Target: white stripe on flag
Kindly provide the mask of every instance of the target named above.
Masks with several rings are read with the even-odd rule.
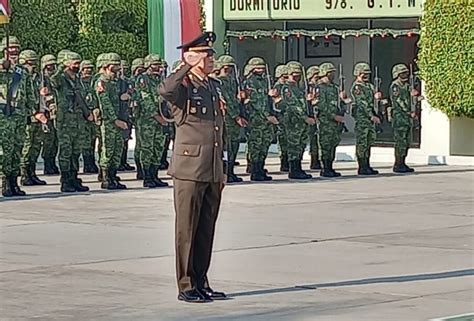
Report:
[[[181,17],[180,0],[163,0],[164,12],[164,43],[165,59],[171,67],[173,63],[177,60],[181,59],[181,51],[175,48],[182,44],[181,39],[181,24],[182,26]]]

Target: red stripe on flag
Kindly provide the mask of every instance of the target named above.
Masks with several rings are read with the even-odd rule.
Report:
[[[9,0],[0,0],[0,7],[4,9],[5,9],[6,12],[3,12],[4,15],[10,16],[11,11],[10,10]]]
[[[181,40],[183,44],[184,44],[196,38],[201,34],[200,21],[200,17],[201,13],[199,0],[180,0],[181,14]]]

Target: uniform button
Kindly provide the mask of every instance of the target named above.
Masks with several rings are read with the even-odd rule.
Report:
[[[217,126],[215,126],[215,130],[218,131],[219,131],[219,127]]]
[[[215,116],[219,115],[218,114],[218,112],[216,111],[214,111]]]
[[[188,155],[189,153],[189,151],[188,150],[184,150],[184,155]]]
[[[219,143],[218,145],[218,141],[217,143],[216,141],[214,145],[217,147],[218,147]]]

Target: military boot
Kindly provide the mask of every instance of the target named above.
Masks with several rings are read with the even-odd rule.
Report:
[[[21,190],[18,184],[18,174],[15,174],[10,176],[10,180],[11,188],[13,192],[14,196],[24,196],[27,194],[22,190]]]
[[[411,173],[415,171],[414,169],[406,165],[406,156],[405,156],[401,158],[402,164],[402,165],[407,173]]]
[[[136,162],[136,166],[137,170],[136,177],[137,180],[143,180],[144,178],[144,171],[140,162]]]
[[[286,153],[282,153],[282,155],[280,157],[280,172],[289,172],[290,168],[290,167],[288,159],[288,154]]]
[[[263,174],[265,182],[266,181],[272,181],[273,178],[272,177],[268,175],[268,170],[265,169],[265,161],[263,161],[259,163],[260,169]]]
[[[111,169],[101,168],[101,175],[100,175],[102,179],[101,187],[102,189],[111,190],[116,190],[117,188],[116,182],[113,179]]]
[[[323,177],[332,178],[336,177],[332,170],[331,169],[331,161],[329,160],[323,160],[322,163],[323,163],[323,167],[320,172],[320,176]]]
[[[78,173],[74,171],[71,174],[71,185],[74,187],[76,191],[81,192],[85,192],[89,191],[89,187],[82,185],[82,180],[78,178]]]
[[[403,166],[402,159],[401,157],[397,156],[395,156],[395,163],[393,167],[393,172],[398,173],[407,173],[407,169]]]
[[[22,166],[21,171],[21,179],[20,181],[23,186],[34,186],[35,184],[31,176],[31,172],[29,164],[25,166]]]
[[[143,171],[144,176],[143,177],[143,187],[148,188],[154,188],[158,187],[153,179],[152,174],[152,170],[150,166],[144,168]]]
[[[158,169],[161,170],[167,170],[169,167],[169,163],[167,160],[169,143],[167,147],[166,144],[165,144],[163,152],[161,157],[160,164]]]
[[[260,162],[252,162],[251,165],[251,178],[250,176],[251,181],[265,181],[264,173],[262,169],[261,171],[260,164]]]
[[[239,183],[243,182],[243,179],[237,176],[234,172],[234,165],[235,163],[230,161],[228,164],[227,173],[227,183],[231,184],[234,183]]]
[[[333,166],[334,164],[334,160],[331,160],[329,166],[330,164],[330,169],[333,173],[335,178],[336,177],[340,177],[341,175],[341,173],[334,170]]]
[[[59,175],[60,173],[59,169],[56,165],[55,160],[54,158],[46,158],[48,159],[44,159],[44,169],[43,171],[45,175]]]
[[[298,161],[296,160],[291,160],[293,161],[289,161],[289,165],[290,165],[288,177],[290,179],[300,180],[304,180],[307,179],[306,174],[299,170]]]
[[[95,163],[94,157],[90,155],[85,155],[83,156],[84,164],[83,173],[97,174],[98,172],[98,168]]]
[[[117,169],[112,169],[111,172],[111,176],[115,183],[117,188],[118,189],[122,190],[127,188],[126,185],[120,183],[120,179],[121,180],[117,175]]]
[[[151,166],[152,174],[152,178],[154,181],[157,187],[167,187],[170,185],[167,183],[162,181],[158,176],[159,169],[159,165],[153,165]]]
[[[365,158],[359,158],[357,159],[358,165],[358,175],[359,175],[363,176],[372,175],[372,172],[368,166],[367,161]]]
[[[91,172],[95,174],[99,173],[99,167],[97,166],[94,153],[92,153],[91,157],[90,155],[91,167]]]
[[[379,171],[374,169],[374,168],[371,167],[370,163],[371,149],[369,148],[367,160],[367,165],[369,169],[372,173],[372,175],[378,175],[379,173]]]
[[[73,185],[72,177],[71,176],[71,172],[63,172],[62,171],[60,180],[61,186],[60,190],[64,193],[71,193],[76,192],[76,190]]]
[[[0,179],[2,179],[2,195],[5,197],[10,197],[14,196],[14,193],[12,187],[11,180],[10,176],[4,176]]]
[[[34,164],[33,163],[30,167],[31,174],[30,178],[31,177],[34,183],[34,185],[45,185],[48,183],[45,181],[40,179],[36,174],[36,165]]]
[[[310,169],[313,170],[319,170],[323,167],[321,167],[321,163],[318,157],[318,155],[312,154],[311,153],[311,158]]]
[[[306,178],[304,179],[312,179],[312,175],[305,172],[302,168],[302,161],[300,158],[297,162],[298,169],[301,174]]]
[[[251,166],[252,168],[252,162],[250,160],[248,152],[246,158],[247,162],[246,171],[247,174],[251,174],[253,172]]]

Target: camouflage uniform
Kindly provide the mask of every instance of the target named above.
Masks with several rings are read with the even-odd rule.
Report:
[[[95,90],[98,98],[101,115],[100,136],[101,134],[102,146],[100,156],[101,177],[102,181],[101,188],[111,190],[122,189],[126,189],[126,186],[120,183],[117,176],[117,172],[121,159],[123,144],[123,130],[117,126],[120,114],[120,100],[119,89],[117,80],[120,69],[121,60],[119,55],[115,53],[108,53],[101,56],[100,66],[109,70],[100,74],[94,85]]]
[[[328,77],[330,73],[334,73],[336,69],[332,63],[323,63],[320,67],[320,77],[326,79],[326,81],[321,81],[316,92],[318,97],[319,117],[319,123],[320,135],[319,139],[320,143],[321,159],[323,164],[323,168],[321,172],[321,176],[328,177],[335,177],[340,176],[340,173],[335,172],[333,168],[333,162],[335,161],[336,153],[336,148],[341,140],[342,129],[343,125],[335,120],[336,115],[343,115],[342,106],[338,105],[339,87],[332,82]]]
[[[234,172],[235,162],[238,154],[240,143],[240,125],[236,122],[241,116],[240,105],[241,103],[238,96],[240,89],[235,78],[239,76],[235,74],[235,61],[233,57],[228,55],[220,56],[218,61],[219,61],[223,67],[231,68],[231,73],[220,76],[222,94],[226,102],[225,124],[228,159],[227,166],[227,179],[229,183],[238,183],[243,181],[241,177],[236,176]]]
[[[2,130],[2,148],[3,152],[2,163],[2,195],[6,197],[17,196],[24,196],[25,194],[18,186],[17,179],[20,173],[20,163],[22,150],[26,135],[26,118],[32,115],[30,108],[34,103],[34,98],[31,91],[30,82],[27,71],[20,65],[15,65],[15,60],[10,55],[10,60],[11,66],[7,71],[4,67],[5,60],[0,61],[0,104],[2,111],[0,114],[0,126]],[[14,78],[18,79],[18,86],[10,104],[10,115],[6,114],[7,95]],[[19,50],[19,41],[14,37],[10,37],[10,46],[8,50],[14,48]],[[4,38],[1,45],[2,49],[6,51],[6,38]]]
[[[356,146],[356,155],[359,167],[358,172],[359,175],[374,175],[379,173],[372,169],[369,162],[370,156],[370,150],[376,139],[376,129],[372,117],[377,117],[374,107],[374,101],[375,89],[374,85],[370,83],[368,78],[371,73],[370,66],[366,63],[357,63],[354,68],[354,76],[357,77],[362,74],[367,78],[367,80],[361,81],[356,79],[352,86],[351,91],[354,103],[352,107],[351,113],[355,120]]]
[[[120,165],[118,169],[120,171],[132,171],[136,168],[132,166],[127,162],[128,156],[128,145],[131,138],[131,129],[133,125],[132,120],[131,111],[129,107],[127,118],[127,120],[129,127],[125,132],[129,134],[124,134],[124,140],[122,152],[121,157]],[[131,81],[130,72],[130,67],[126,61],[122,59],[121,64],[121,68],[120,77],[121,81],[125,81],[130,89],[131,95],[134,90],[134,85]]]
[[[137,122],[137,113],[139,109],[141,99],[139,94],[135,87],[137,79],[144,71],[144,58],[137,58],[132,61],[131,70],[132,75],[130,80],[135,89],[132,98],[132,121],[135,131],[135,140],[134,159],[137,170],[136,178],[140,180],[143,179],[143,173],[139,156],[141,151],[141,143],[140,136],[138,131]]]
[[[165,138],[163,126],[158,122],[157,118],[161,117],[159,109],[161,101],[156,89],[159,85],[161,80],[158,70],[154,69],[162,64],[161,58],[156,54],[149,54],[145,59],[145,66],[147,72],[139,76],[136,83],[136,89],[141,96],[142,102],[140,106],[139,115],[137,119],[141,144],[140,159],[144,175],[144,179],[143,186],[151,188],[162,187],[169,185],[158,178],[159,163],[162,155]]]
[[[59,163],[61,175],[61,192],[89,191],[89,188],[82,185],[82,181],[78,178],[79,164],[79,158],[84,146],[83,134],[86,122],[84,118],[90,116],[82,110],[76,95],[80,95],[80,85],[79,80],[76,76],[79,72],[79,65],[75,66],[81,59],[80,55],[74,52],[68,51],[63,56],[59,55],[58,63],[60,63],[58,70],[51,78],[53,86],[57,92],[57,110],[55,120],[55,126],[57,131],[59,150]]]
[[[287,135],[283,122],[281,122],[277,125],[274,125],[274,130],[276,133],[280,150],[280,172],[289,172],[288,154],[288,150]],[[288,75],[288,69],[286,65],[278,65],[275,69],[275,77],[277,80],[273,87],[275,89],[280,93]],[[277,115],[278,119],[281,120],[283,115],[279,112]]]
[[[391,113],[392,126],[395,145],[395,163],[393,169],[394,172],[406,173],[407,172],[413,172],[414,170],[406,165],[405,160],[407,156],[410,143],[410,137],[412,126],[411,109],[410,102],[411,98],[410,87],[408,81],[408,68],[402,64],[398,64],[393,67],[392,71],[393,81],[390,87]]]
[[[82,154],[84,164],[83,173],[98,173],[99,169],[96,164],[95,157],[95,148],[99,134],[99,126],[94,122],[87,122],[85,126],[84,137],[84,146]],[[98,101],[92,81],[92,74],[88,74],[86,71],[90,70],[91,72],[94,67],[93,63],[88,60],[82,61],[80,66],[81,74],[80,80],[81,90],[83,96],[91,113],[98,108]]]
[[[279,94],[277,106],[281,111],[282,115],[282,123],[286,132],[286,136],[288,159],[290,167],[289,178],[294,179],[309,179],[313,177],[302,170],[301,163],[304,151],[307,144],[308,132],[308,125],[306,122],[307,115],[306,106],[306,98],[297,81],[298,74],[301,77],[302,70],[299,64],[287,64],[288,74],[290,78],[282,87]]]
[[[309,125],[308,137],[309,143],[309,151],[311,159],[310,166],[311,170],[321,170],[321,165],[319,157],[319,133],[318,124],[313,125]],[[308,84],[308,88],[309,92],[315,95],[319,81],[319,66],[312,66],[307,69],[306,73]],[[314,113],[317,118],[318,112],[317,99],[314,105]]]
[[[55,128],[53,118],[56,116],[48,112],[48,121],[47,123],[48,131],[43,134],[44,136],[43,147],[41,155],[44,161],[44,175],[55,175],[59,174],[59,169],[56,164],[56,158],[58,154],[58,144],[57,133]],[[56,72],[57,60],[54,55],[46,55],[41,58],[41,73],[43,85],[47,89],[48,93],[44,99],[46,99],[46,103],[56,110],[56,94],[52,86],[50,77]]]
[[[28,86],[32,96],[31,106],[27,106],[31,114],[27,117],[26,136],[22,151],[21,164],[21,182],[23,186],[44,185],[47,183],[36,176],[36,164],[41,151],[42,146],[44,139],[44,134],[43,125],[33,116],[39,113],[40,102],[39,91],[41,76],[37,73],[36,69],[38,62],[38,55],[33,50],[25,50],[20,53],[19,62],[25,69],[27,73],[28,82]]]
[[[261,69],[265,68],[265,63],[263,59],[258,57],[249,59],[248,66],[249,77],[244,82],[243,86],[247,96],[246,104],[249,115],[248,151],[251,164],[251,180],[258,181],[269,180],[273,179],[269,176],[267,176],[264,168],[265,162],[273,137],[273,126],[267,119],[270,115],[268,103],[268,84],[264,74],[256,73],[255,69]]]

